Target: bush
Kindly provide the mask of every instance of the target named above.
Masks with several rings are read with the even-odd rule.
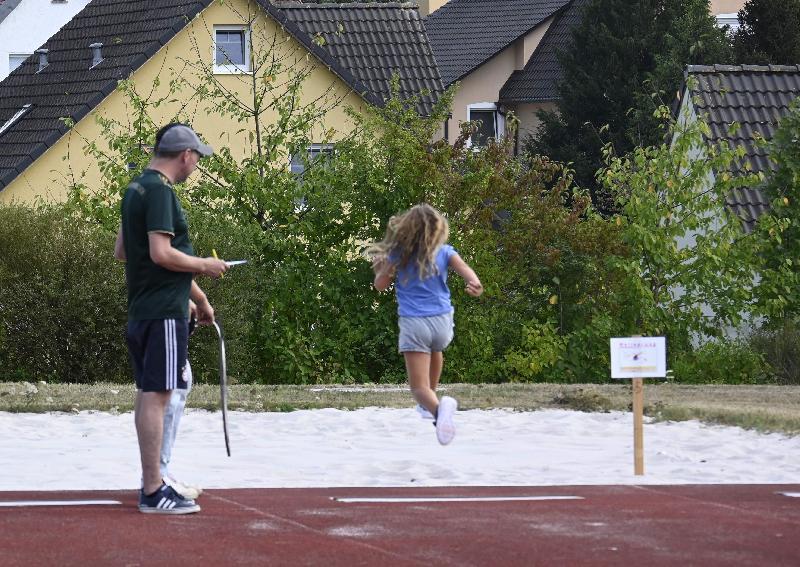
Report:
[[[124,336],[126,317],[126,295],[123,268],[113,257],[114,235],[68,216],[61,207],[28,208],[17,206],[0,207],[0,380],[41,380],[81,383],[130,380]]]
[[[752,349],[761,355],[774,371],[776,382],[784,384],[800,385],[800,326],[797,321],[786,319],[776,328],[763,328],[753,333],[749,339],[749,343]]]
[[[681,384],[761,384],[774,382],[772,369],[761,354],[755,350],[742,339],[732,341],[714,341],[703,344],[695,350],[679,354],[672,365],[674,379]]]

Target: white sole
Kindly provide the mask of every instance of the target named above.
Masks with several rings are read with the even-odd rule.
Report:
[[[444,396],[440,402],[438,413],[436,420],[436,434],[438,442],[442,445],[449,445],[455,436],[455,426],[453,418],[457,407],[457,401],[449,396]]]
[[[139,507],[139,512],[149,514],[172,515],[184,515],[199,512],[201,511],[201,507],[197,506],[192,508],[168,509],[163,509],[147,507]]]

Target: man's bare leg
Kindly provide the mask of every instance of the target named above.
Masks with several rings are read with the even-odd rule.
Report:
[[[171,395],[171,391],[157,392],[146,392],[138,391],[135,409],[135,422],[141,457],[143,484],[143,490],[145,494],[151,494],[158,490],[162,483],[160,468],[160,453],[162,444],[164,412]]]

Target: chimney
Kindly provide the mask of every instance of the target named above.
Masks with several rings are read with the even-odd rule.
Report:
[[[447,3],[448,0],[418,0],[419,13],[422,18],[426,17],[440,8]]]
[[[49,50],[45,48],[40,48],[35,51],[39,56],[39,60],[37,73],[40,72],[49,65],[48,56]]]
[[[101,51],[103,44],[101,43],[94,43],[89,46],[92,50],[93,55],[92,62],[90,69],[94,67],[100,63],[103,59]]]

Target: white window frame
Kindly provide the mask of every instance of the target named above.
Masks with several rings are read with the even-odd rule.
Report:
[[[306,147],[306,155],[312,154],[312,152],[317,151],[318,155],[326,154],[331,155],[334,150],[334,144],[330,143],[313,143]],[[294,156],[290,156],[289,165],[290,171],[294,160]],[[305,168],[304,171],[296,174],[301,177],[305,171]]]
[[[248,26],[244,25],[213,25],[212,56],[212,66],[214,74],[248,74],[252,73],[251,65],[250,46],[250,36],[251,32]],[[242,65],[231,64],[221,65],[216,64],[217,40],[217,32],[221,31],[234,31],[243,32],[244,50],[244,59],[245,63]]]
[[[24,61],[26,59],[32,55],[31,53],[9,53],[8,55],[9,59],[8,64],[9,62],[9,73],[13,71],[21,65]],[[12,66],[12,58],[23,58],[17,66]]]
[[[13,127],[32,107],[32,103],[27,103],[0,127],[0,136]]]
[[[480,102],[467,105],[467,121],[471,121],[471,112],[474,110],[478,110],[482,111],[491,110],[495,112],[495,140],[501,140],[505,132],[505,117],[499,112],[498,105],[493,102]],[[467,147],[471,147],[473,146],[471,137],[467,142]]]

